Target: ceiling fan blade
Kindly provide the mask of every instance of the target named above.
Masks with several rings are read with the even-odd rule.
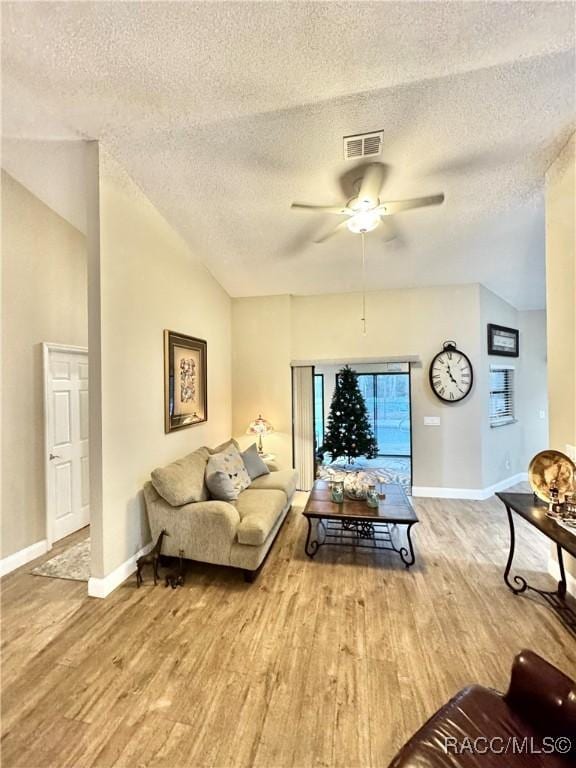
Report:
[[[384,242],[389,242],[397,239],[401,239],[399,231],[393,219],[391,218],[385,218],[381,220],[379,227],[381,235],[380,239]]]
[[[384,177],[384,166],[376,162],[366,166],[360,185],[357,198],[357,203],[366,206],[370,205],[374,206],[378,204],[379,200],[379,196]]]
[[[385,201],[375,210],[382,215],[389,215],[398,213],[407,210],[424,207],[442,204],[444,201],[444,194],[436,195],[418,198],[396,201]]]
[[[300,203],[292,203],[290,208],[324,213],[343,215],[351,215],[354,213],[345,206],[329,206],[315,205]]]
[[[314,241],[315,244],[320,244],[324,242],[332,237],[341,231],[347,228],[347,221],[342,221],[337,227]]]

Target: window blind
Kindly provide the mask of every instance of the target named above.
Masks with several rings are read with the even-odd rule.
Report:
[[[310,366],[292,367],[293,427],[294,468],[298,471],[298,490],[310,491],[314,482],[314,367]]]
[[[514,381],[515,369],[511,366],[500,366],[493,365],[490,371],[490,387],[489,420],[491,428],[501,426],[515,422],[515,398]]]

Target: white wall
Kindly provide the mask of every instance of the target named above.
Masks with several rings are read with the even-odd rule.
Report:
[[[101,404],[91,398],[91,449],[102,454],[101,501],[96,487],[92,505],[100,505],[98,533],[102,537],[101,546],[93,546],[92,573],[102,578],[136,553],[150,539],[141,490],[154,468],[167,463],[203,445],[212,445],[231,436],[231,309],[230,298],[115,160],[101,148],[99,171],[99,237],[90,240],[91,264],[90,298],[92,374],[101,380],[90,380],[91,392],[101,388]],[[208,422],[166,435],[164,429],[163,329],[169,329],[208,340]]]
[[[3,413],[2,446],[2,558],[46,539],[44,477],[44,433],[42,356],[41,342],[50,342],[87,346],[86,241],[84,236],[9,175],[2,171],[2,408]]]

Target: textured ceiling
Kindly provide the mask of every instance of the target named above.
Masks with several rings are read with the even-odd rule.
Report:
[[[333,204],[345,200],[351,165],[342,160],[342,135],[377,129],[385,130],[382,160],[387,166],[383,198],[395,199],[444,191],[447,200],[441,208],[407,212],[394,217],[401,237],[386,244],[377,230],[367,237],[369,280],[372,289],[479,281],[523,309],[544,306],[543,174],[573,129],[575,121],[574,3],[410,3],[309,3],[305,2],[233,3],[3,3],[3,135],[31,139],[99,138],[106,144],[231,295],[357,291],[360,242],[348,232],[318,246],[309,241],[337,222],[329,218],[289,210],[292,200]]]

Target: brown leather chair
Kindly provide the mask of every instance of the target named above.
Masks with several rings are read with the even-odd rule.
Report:
[[[477,685],[470,686],[462,690],[426,722],[402,748],[390,764],[389,768],[564,768],[576,764],[576,683],[535,653],[524,649],[514,660],[509,688],[505,694]]]

